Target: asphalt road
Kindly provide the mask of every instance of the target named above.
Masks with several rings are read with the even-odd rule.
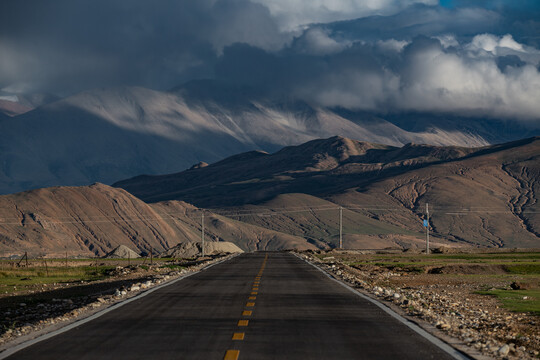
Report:
[[[254,359],[449,359],[453,358],[434,344],[388,314],[379,307],[355,294],[310,265],[290,254],[280,253],[254,253],[242,255],[163,288],[73,329],[32,345],[13,354],[8,359]]]

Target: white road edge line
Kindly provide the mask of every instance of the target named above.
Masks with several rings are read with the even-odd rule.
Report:
[[[178,278],[152,288],[100,311],[86,318],[76,321],[57,330],[42,335],[36,338],[27,341],[8,349],[4,350],[0,355],[0,360],[4,359],[14,354],[19,351],[35,344],[63,333],[96,319],[129,303],[140,299],[148,295],[153,292],[187,278],[207,269],[214,266],[233,259],[242,253],[238,253],[227,259],[224,259],[209,265],[197,271]]]
[[[372,303],[377,306],[385,312],[411,329],[456,359],[461,360],[470,360],[470,357],[454,348],[440,339],[436,337],[412,322],[406,319],[382,303],[365,295],[341,281],[335,278],[319,267],[311,262],[295,253],[291,253],[294,255],[320,271],[330,279],[336,282],[360,297]]]

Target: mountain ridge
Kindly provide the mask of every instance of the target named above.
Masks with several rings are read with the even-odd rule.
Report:
[[[242,216],[242,211],[261,212],[270,207],[291,207],[305,199],[306,209],[317,209],[318,203],[322,201],[336,209],[342,206],[356,214],[350,214],[351,221],[364,224],[375,233],[364,234],[361,229],[350,228],[357,235],[395,234],[398,228],[418,234],[422,232],[422,221],[427,202],[432,206],[432,231],[442,239],[457,244],[504,247],[518,246],[537,247],[540,239],[540,218],[538,212],[540,187],[537,180],[540,175],[540,136],[498,145],[472,149],[408,144],[400,148],[358,142],[340,137],[333,137],[328,139],[314,140],[298,146],[288,147],[272,154],[265,155],[256,161],[246,161],[240,157],[225,160],[200,169],[165,175],[130,179],[113,184],[150,203],[170,199],[183,200],[205,208],[227,209]],[[329,246],[328,234],[332,233],[335,242],[336,233],[335,220],[332,216],[321,223],[315,218],[306,226],[303,215],[293,213],[284,215],[277,213],[267,218],[252,216],[244,221],[278,231],[305,237],[315,243],[322,241]],[[349,149],[365,149],[363,156]],[[363,240],[357,237],[356,244],[360,246]],[[379,221],[372,224],[369,219]]]
[[[333,109],[314,106],[294,99],[264,98],[264,94],[252,93],[242,89],[227,99],[229,88],[226,84],[214,94],[213,89],[205,90],[208,83],[203,83],[198,93],[188,86],[171,92],[156,91],[140,87],[124,87],[89,90],[36,108],[24,114],[0,121],[0,193],[11,193],[39,187],[70,185],[85,185],[97,182],[110,184],[118,180],[142,174],[162,174],[186,169],[199,162],[213,163],[231,155],[254,150],[273,152],[285,146],[301,144],[316,138],[340,135],[356,139],[398,146],[410,142],[454,145],[481,146],[489,144],[480,134],[490,134],[483,124],[474,134],[474,122],[470,122],[466,131],[432,128],[415,132],[407,131],[382,118],[363,113],[341,114]],[[498,140],[507,140],[503,133]]]
[[[147,254],[151,251],[159,253],[164,252],[182,243],[194,243],[200,241],[201,233],[201,213],[205,213],[205,235],[208,242],[233,242],[245,251],[262,250],[279,250],[294,247],[302,249],[316,248],[298,237],[262,228],[255,225],[241,223],[183,202],[172,201],[149,205],[145,203],[123,190],[98,183],[90,186],[76,187],[58,187],[38,189],[0,197],[0,253],[2,257],[22,254],[26,252],[33,257],[85,256],[90,257],[105,255],[117,247],[123,245]]]

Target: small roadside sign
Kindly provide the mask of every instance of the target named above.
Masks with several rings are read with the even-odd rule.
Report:
[[[426,219],[423,220],[423,225],[424,227],[428,227],[429,225],[428,220]]]

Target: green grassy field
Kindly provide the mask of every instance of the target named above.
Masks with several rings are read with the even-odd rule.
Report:
[[[118,266],[135,266],[144,271],[149,271],[150,259],[139,258],[137,259],[96,259],[68,259],[66,264],[66,259],[47,259],[46,261],[33,259],[29,261],[29,266],[25,266],[23,261],[20,266],[16,266],[13,261],[0,261],[0,295],[13,294],[38,289],[45,285],[82,282],[90,282],[104,279],[110,276],[110,272]],[[171,269],[182,269],[181,265],[170,263],[175,259],[169,258],[161,258],[152,260],[155,266]]]
[[[540,316],[540,290],[515,290],[495,289],[497,290],[483,291],[479,291],[478,294],[493,296],[497,297],[506,308],[512,311],[519,312],[529,312],[534,314]]]
[[[23,291],[36,285],[52,284],[57,283],[65,283],[81,281],[94,281],[103,279],[107,277],[109,271],[115,268],[114,266],[72,266],[68,267],[50,266],[46,268],[41,266],[35,267],[8,269],[0,270],[0,293],[6,294]]]

